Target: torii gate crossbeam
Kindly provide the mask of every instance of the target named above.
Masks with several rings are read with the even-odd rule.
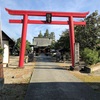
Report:
[[[10,19],[9,22],[12,23],[21,23],[23,24],[22,31],[21,45],[20,52],[19,67],[22,68],[24,67],[24,58],[26,43],[26,38],[27,28],[27,24],[50,24],[55,25],[53,24],[62,25],[69,25],[70,35],[70,48],[71,54],[72,66],[73,68],[75,66],[74,61],[74,46],[75,42],[74,29],[74,25],[84,25],[87,23],[83,22],[79,22],[73,21],[73,18],[85,18],[86,16],[89,12],[82,13],[76,12],[58,12],[42,11],[36,11],[20,10],[12,10],[5,8],[7,12],[11,15],[16,15],[23,16],[23,19],[17,20],[19,19]],[[52,15],[52,17],[68,17],[69,19],[69,21],[52,21],[49,23],[45,22],[47,21],[41,20],[30,20],[29,21],[28,16],[46,16],[47,13],[48,15],[48,13]]]

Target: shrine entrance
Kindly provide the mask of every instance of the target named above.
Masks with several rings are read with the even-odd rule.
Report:
[[[26,40],[27,26],[29,24],[50,24],[57,25],[55,24],[60,25],[69,25],[69,29],[70,33],[69,32],[70,38],[70,51],[72,63],[72,67],[75,67],[75,57],[74,59],[75,55],[73,54],[75,54],[74,50],[75,48],[74,46],[75,42],[74,29],[74,25],[86,25],[86,22],[80,21],[81,22],[75,21],[74,22],[73,18],[85,18],[86,16],[89,12],[82,13],[78,12],[58,12],[42,11],[36,11],[20,10],[11,10],[6,8],[6,12],[7,10],[9,14],[12,15],[16,15],[23,16],[23,19],[17,20],[19,19],[10,19],[9,22],[12,23],[21,23],[23,25],[22,28],[22,32],[21,43],[20,54],[19,63],[19,67],[22,68],[24,67],[24,57],[26,44]],[[45,16],[46,18],[46,20],[32,20],[28,19],[28,16]],[[54,21],[53,22],[52,17],[67,17],[68,19],[68,21]]]

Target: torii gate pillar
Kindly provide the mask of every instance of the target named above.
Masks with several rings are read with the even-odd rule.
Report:
[[[28,15],[27,14],[23,16],[23,23],[22,27],[23,25],[22,30],[21,43],[20,52],[19,65],[20,68],[23,68],[23,65],[25,53],[26,49],[25,51],[26,45],[26,36],[27,30],[27,26],[28,22],[27,24],[28,20]]]
[[[70,36],[70,50],[72,62],[72,67],[76,66],[74,64],[75,61],[74,60],[74,47],[75,41],[74,28],[73,16],[70,16],[69,19],[69,26],[70,34],[69,32]]]

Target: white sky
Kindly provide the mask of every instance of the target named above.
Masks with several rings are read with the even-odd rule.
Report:
[[[91,13],[95,11],[95,10],[99,10],[98,11],[100,15],[100,1],[98,0],[0,0],[0,22],[2,27],[1,27],[4,32],[12,38],[16,39],[15,40],[21,36],[22,30],[22,25],[20,24],[15,24],[9,23],[9,19],[13,18],[17,18],[21,19],[23,17],[18,17],[9,15],[5,9],[6,8],[14,10],[31,10],[50,11],[67,12],[85,12],[89,11]],[[38,35],[40,30],[44,35],[45,30],[48,29],[50,33],[51,32],[55,32],[56,40],[59,39],[59,36],[62,32],[63,31],[67,28],[68,28],[68,25],[46,25],[42,24],[38,25],[30,24],[29,26],[28,24],[27,36],[27,40],[29,40],[32,44],[32,39]],[[37,17],[37,19],[41,19],[39,18]],[[66,19],[68,18],[64,19],[64,20],[68,20]]]

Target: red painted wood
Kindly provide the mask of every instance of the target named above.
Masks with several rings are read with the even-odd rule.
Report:
[[[20,10],[12,10],[5,8],[8,13],[12,15],[18,15],[23,16],[25,17],[21,20],[17,20],[13,19],[9,20],[10,23],[23,23],[22,36],[21,47],[20,54],[19,67],[23,67],[24,59],[25,50],[26,42],[26,36],[27,28],[27,24],[50,24],[65,25],[69,25],[70,35],[70,47],[71,51],[72,67],[76,66],[74,64],[74,45],[75,41],[74,32],[74,25],[84,25],[87,23],[83,22],[77,22],[73,21],[73,18],[85,18],[86,16],[89,12],[83,12],[85,13],[77,12],[59,12],[43,11],[36,11]],[[53,21],[50,23],[45,22],[47,21],[37,20],[30,20],[29,21],[28,16],[46,16],[47,12],[48,13],[52,14],[52,17],[68,17],[69,19],[69,21]]]
[[[46,21],[40,20],[28,20],[28,24],[48,24],[61,25],[69,25],[69,21],[53,21],[50,23],[46,23]],[[17,20],[13,19],[15,20],[10,19],[9,22],[12,23],[23,23],[23,20]],[[86,22],[78,22],[74,21],[74,25],[86,25]]]
[[[71,17],[73,16],[69,17],[69,24],[70,36],[70,46],[71,50],[70,48],[72,62],[72,67],[74,67],[75,66],[74,61],[74,47],[75,41],[74,28],[73,17]]]
[[[29,16],[25,15],[23,17],[23,25],[22,30],[21,43],[20,54],[19,63],[19,67],[22,68],[24,67],[24,62],[25,50],[26,44],[26,40],[27,26],[28,17]]]
[[[5,7],[6,11],[8,11],[9,14],[14,15],[22,15],[27,14],[29,16],[46,16],[47,13],[51,13],[52,15],[52,17],[67,17],[71,16],[79,18],[85,18],[86,16],[89,12],[83,12],[85,13],[77,12],[59,12],[45,11],[36,11],[22,10],[11,10],[6,8]]]

